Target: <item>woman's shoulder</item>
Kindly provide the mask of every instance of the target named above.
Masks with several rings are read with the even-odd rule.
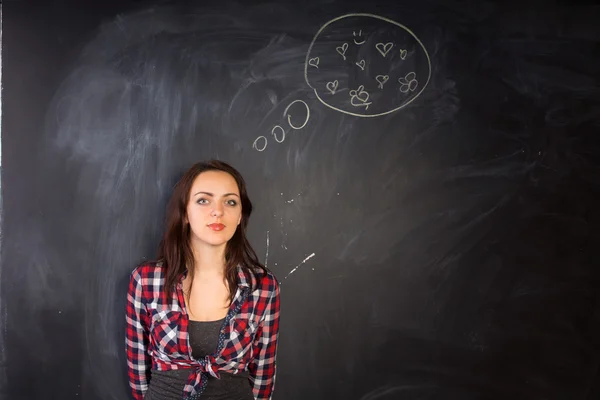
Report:
[[[264,269],[257,270],[254,272],[257,282],[257,289],[262,292],[266,292],[275,294],[279,294],[279,283],[274,273],[267,268],[263,267]]]
[[[131,273],[132,278],[143,279],[157,279],[163,278],[164,272],[164,268],[162,262],[158,261],[143,261],[135,267]]]

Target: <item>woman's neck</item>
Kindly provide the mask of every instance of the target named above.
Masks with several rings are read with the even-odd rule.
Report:
[[[212,246],[204,244],[196,245],[197,246],[192,245],[192,249],[194,256],[194,276],[201,279],[206,278],[223,277],[225,273],[225,253],[226,245],[220,246]]]

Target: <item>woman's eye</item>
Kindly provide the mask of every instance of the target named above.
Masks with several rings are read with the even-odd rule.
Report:
[[[198,204],[207,204],[208,202],[208,200],[203,198],[199,199],[197,201]]]
[[[231,206],[235,206],[237,205],[237,201],[233,200],[229,200],[228,199],[227,204]]]

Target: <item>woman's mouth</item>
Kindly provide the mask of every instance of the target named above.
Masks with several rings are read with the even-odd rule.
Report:
[[[222,231],[225,227],[226,226],[220,223],[212,223],[214,224],[209,224],[208,227],[214,231]]]

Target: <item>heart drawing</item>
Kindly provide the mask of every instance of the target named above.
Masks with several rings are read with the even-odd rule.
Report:
[[[355,64],[364,71],[365,67],[366,64],[364,59],[360,61]]]
[[[400,56],[402,60],[405,60],[407,55],[407,50],[403,49],[401,49],[400,52]]]
[[[337,89],[339,84],[338,80],[336,80],[332,82],[328,82],[326,85],[327,90],[329,90],[332,95],[334,95]]]
[[[383,57],[387,57],[386,56],[393,47],[394,46],[392,42],[389,42],[385,44],[381,43],[377,43],[376,46],[376,48]]]
[[[389,76],[387,75],[377,75],[375,79],[376,79],[379,84],[380,85],[378,85],[380,89],[383,89],[383,85],[389,80]]]
[[[319,57],[314,57],[316,58],[311,58],[308,63],[311,66],[318,68],[319,62],[320,61]]]
[[[345,61],[346,59],[345,54],[348,48],[348,45],[349,44],[345,43],[341,46],[336,47],[336,51],[342,56]]]

